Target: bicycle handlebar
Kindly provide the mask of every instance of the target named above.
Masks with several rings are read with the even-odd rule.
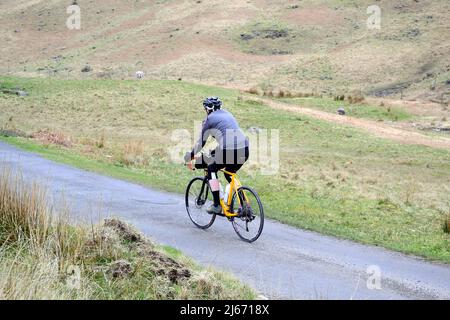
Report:
[[[198,157],[194,157],[194,159],[193,159],[189,162],[188,163],[184,163],[184,166],[187,166],[189,170],[195,171],[196,169],[192,162],[193,161],[195,160],[196,161],[202,158],[201,156],[196,156]]]

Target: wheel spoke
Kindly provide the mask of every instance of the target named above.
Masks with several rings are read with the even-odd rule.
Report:
[[[210,215],[205,211],[212,202],[212,194],[206,189],[200,194],[204,182],[202,178],[196,178],[189,184],[188,189],[186,195],[186,206],[189,216],[192,221],[197,227],[205,229],[211,226],[215,219],[215,215]],[[206,184],[204,188],[209,188]]]
[[[264,215],[262,205],[256,193],[249,188],[244,187],[239,190],[239,201],[235,192],[233,196],[232,208],[236,213],[240,208],[241,212],[241,215],[233,220],[233,226],[237,234],[245,241],[252,242],[256,240],[261,234],[264,222]],[[241,209],[239,205],[239,202],[244,206]]]

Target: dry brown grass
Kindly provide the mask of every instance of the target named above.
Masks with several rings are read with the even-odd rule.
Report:
[[[95,145],[96,147],[102,149],[100,148],[104,148],[106,144],[106,140],[105,133],[103,130],[98,140],[95,141]]]
[[[20,175],[7,169],[0,172],[0,272],[0,299],[66,299],[72,296],[71,290],[64,285],[64,269],[76,262],[76,260],[82,250],[85,233],[81,228],[75,234],[71,227],[65,223],[64,215],[55,216],[48,207],[46,193],[39,185],[26,183]],[[86,298],[90,290],[86,289],[78,293],[78,298]]]
[[[122,151],[120,155],[120,161],[123,165],[128,166],[139,166],[137,167],[143,166],[147,164],[149,160],[145,153],[144,141],[140,140],[135,141],[131,140],[124,144],[122,148]]]
[[[444,232],[446,233],[450,233],[450,218],[448,218],[447,221],[444,222]]]
[[[246,90],[244,90],[244,92],[255,95],[260,95],[265,97],[274,98],[297,98],[318,97],[322,97],[322,95],[312,92],[291,91],[286,89],[278,89],[274,88],[264,90],[258,87],[253,87],[253,88]]]
[[[443,229],[444,233],[450,234],[450,210],[448,213],[444,214],[443,223]]]
[[[365,101],[365,98],[362,92],[363,91],[357,90],[353,91],[347,97],[348,102],[351,104],[359,104]]]
[[[42,129],[32,134],[31,137],[42,142],[42,143],[47,145],[52,144],[58,145],[66,147],[70,147],[72,146],[72,142],[70,138],[65,134],[61,132],[53,132],[48,129]]]
[[[254,87],[251,88],[246,90],[244,90],[244,92],[254,95],[258,95],[260,94],[260,90],[258,88]]]
[[[28,188],[24,188],[23,181],[20,177],[12,175],[11,171],[5,170],[0,173],[1,178],[0,181],[0,229],[1,227],[0,240],[3,243],[13,243],[22,239],[26,239],[39,246],[47,240],[51,223],[45,204],[45,193],[35,183]]]

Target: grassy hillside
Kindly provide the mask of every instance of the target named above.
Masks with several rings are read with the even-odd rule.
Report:
[[[275,176],[263,176],[253,151],[249,163],[242,170],[241,179],[256,189],[263,200],[268,217],[296,226],[443,261],[450,262],[449,235],[445,226],[450,214],[449,184],[450,178],[450,154],[448,150],[401,144],[378,138],[356,129],[273,109],[235,91],[176,81],[120,81],[108,80],[62,81],[47,79],[2,78],[4,85],[24,87],[30,94],[27,98],[0,93],[0,121],[5,136],[4,140],[58,161],[176,192],[182,192],[193,174],[182,166],[182,154],[176,164],[170,161],[169,152],[177,143],[171,140],[173,130],[185,129],[194,134],[194,123],[202,120],[201,100],[204,96],[216,94],[223,98],[226,108],[235,114],[243,129],[254,127],[280,130],[280,170]],[[188,140],[184,149],[190,148]]]
[[[69,226],[65,221],[65,213],[58,212],[58,216],[48,209],[45,192],[37,186],[25,184],[16,174],[1,168],[0,176],[0,299],[174,299],[252,299],[256,296],[253,291],[228,275],[199,267],[179,252],[171,248],[161,248],[138,232],[132,227],[117,219],[109,219],[97,226]]]
[[[0,50],[0,74],[53,76],[65,78],[131,78],[136,70],[145,70],[148,79],[185,79],[190,81],[242,87],[281,88],[307,92],[344,93],[361,88],[366,94],[385,95],[399,98],[402,91],[405,97],[434,99],[448,101],[450,70],[448,59],[450,44],[448,39],[450,4],[447,0],[395,1],[383,0],[375,2],[381,9],[381,31],[367,30],[367,7],[375,3],[370,0],[302,0],[249,0],[212,1],[178,0],[143,1],[128,0],[78,1],[81,9],[81,30],[67,30],[66,25],[66,9],[72,0],[3,0],[0,4],[0,17],[2,24],[0,39],[3,44]],[[81,73],[82,69],[88,63],[92,68],[91,72]],[[437,82],[435,90],[430,90],[433,81]]]

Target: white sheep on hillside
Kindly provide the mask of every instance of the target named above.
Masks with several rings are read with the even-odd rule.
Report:
[[[137,71],[136,73],[136,77],[137,79],[141,79],[144,78],[145,73],[142,71]]]

